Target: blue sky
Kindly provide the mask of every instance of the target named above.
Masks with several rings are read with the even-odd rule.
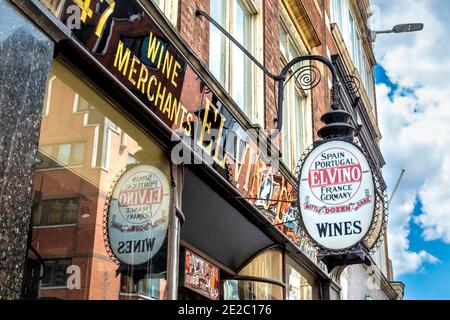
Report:
[[[419,195],[417,195],[408,225],[409,234],[407,236],[409,243],[409,250],[413,252],[419,252],[424,250],[433,256],[438,258],[440,261],[431,263],[424,262],[414,271],[402,274],[395,279],[401,281],[406,285],[405,300],[427,300],[431,299],[440,300],[450,300],[450,245],[445,243],[441,239],[433,240],[424,240],[423,228],[414,220],[424,214],[423,205]],[[410,88],[402,88],[397,84],[392,82],[388,76],[386,71],[381,65],[377,65],[375,69],[375,76],[377,85],[386,85],[389,90],[387,94],[391,102],[395,100],[395,95],[404,96],[415,95],[414,90]]]
[[[397,279],[405,283],[407,289],[405,299],[421,300],[426,299],[446,300],[450,299],[450,282],[449,278],[450,274],[450,246],[439,240],[429,241],[424,241],[422,237],[422,229],[412,221],[410,224],[410,232],[409,236],[410,242],[410,249],[416,251],[424,249],[431,254],[439,257],[440,261],[436,264],[426,264],[416,272],[403,275]],[[418,217],[422,212],[422,205],[418,198],[413,215]]]
[[[450,32],[448,32],[448,18],[450,14],[450,0],[371,0],[373,14],[371,24],[373,30],[387,30],[397,24],[419,22],[424,23],[425,29],[421,32],[402,34],[383,34],[378,36],[374,46],[374,50],[378,65],[376,69],[377,89],[377,104],[380,130],[383,137],[380,145],[386,164],[382,171],[388,187],[388,194],[392,191],[402,169],[406,170],[401,184],[390,206],[388,231],[389,253],[393,264],[395,279],[405,282],[406,288],[406,299],[450,299],[450,111],[450,54]]]
[[[415,251],[424,249],[433,255],[439,257],[440,262],[436,264],[426,264],[418,271],[400,276],[399,280],[405,283],[407,289],[405,299],[431,299],[446,300],[450,299],[450,282],[449,278],[450,274],[450,246],[445,244],[441,240],[429,241],[424,241],[421,235],[422,229],[414,223],[410,223],[410,246],[411,250]],[[418,201],[414,213],[415,217],[421,214],[421,205]]]

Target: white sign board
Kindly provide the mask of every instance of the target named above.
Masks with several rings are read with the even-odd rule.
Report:
[[[302,220],[308,234],[317,244],[327,249],[340,250],[349,248],[361,241],[367,234],[372,224],[375,210],[375,190],[374,181],[371,169],[365,156],[356,145],[342,141],[331,141],[320,145],[311,152],[304,162],[301,171],[299,191],[299,203]]]
[[[155,167],[147,165],[141,165],[126,171],[115,185],[109,207],[107,223],[109,244],[114,256],[123,263],[129,265],[140,265],[150,260],[159,250],[163,244],[167,233],[170,207],[170,188],[168,180],[162,171]]]

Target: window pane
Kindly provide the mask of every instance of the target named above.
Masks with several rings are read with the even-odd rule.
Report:
[[[288,266],[287,270],[288,292],[288,300],[312,300],[312,287],[308,283],[307,279],[303,277],[300,273],[292,267]]]
[[[85,148],[85,143],[74,143],[71,148],[71,156],[70,165],[75,166],[83,165]]]
[[[343,29],[342,16],[342,1],[347,1],[345,0],[333,0],[332,11],[332,21],[336,23],[337,23],[341,33],[345,32],[344,31]]]
[[[280,51],[284,58],[288,59],[288,47],[287,49],[288,43],[288,36],[284,26],[280,25]]]
[[[58,262],[57,260],[54,270],[54,280],[52,285],[57,286],[66,286],[67,273],[67,269],[70,264],[70,261],[64,260],[59,260]]]
[[[298,89],[295,89],[294,97],[295,97],[294,103],[295,109],[295,122],[294,126],[295,130],[295,147],[294,158],[295,164],[299,160],[302,153],[305,147],[303,142],[304,140],[305,125],[303,117],[303,105],[302,101],[303,101],[302,97]]]
[[[293,259],[286,255],[286,277],[287,300],[309,300],[316,299],[318,295],[318,289],[315,283],[314,277],[296,263],[295,263]]]
[[[300,56],[300,55],[295,47],[290,40],[289,51],[289,58],[288,60],[290,61],[295,58],[299,56]]]
[[[211,25],[210,28],[210,34],[209,67],[212,73],[219,81],[223,85],[225,85],[225,44],[226,38],[218,29]],[[211,2],[211,17],[221,24],[226,29],[228,29],[225,24],[225,1],[229,0],[215,0]]]
[[[77,111],[79,112],[88,111],[89,109],[89,105],[88,101],[83,98],[84,97],[79,96],[78,101]]]
[[[249,276],[263,278],[267,278],[275,280],[282,282],[282,254],[280,250],[274,250],[266,250],[253,260],[245,267],[242,270],[239,274],[241,276]]]
[[[353,18],[351,13],[349,11],[348,15],[349,19],[349,32],[347,42],[348,49],[350,53],[352,60],[355,61],[355,53],[354,49],[355,43],[354,45],[355,33],[355,26]]]
[[[77,220],[77,218],[79,210],[79,199],[71,199],[66,202],[65,206],[63,222],[67,224],[75,223]]]
[[[138,192],[150,193],[166,177],[167,182],[164,194],[164,201],[170,203],[168,196],[170,182],[170,166],[164,150],[99,94],[61,64],[55,61],[51,73],[55,78],[52,83],[53,93],[49,101],[50,107],[48,115],[42,118],[38,157],[57,159],[65,164],[56,167],[41,167],[35,173],[34,190],[36,211],[42,212],[42,218],[33,220],[40,223],[33,226],[30,242],[44,260],[58,262],[48,266],[43,283],[36,275],[40,267],[35,254],[30,249],[27,259],[28,266],[24,275],[24,298],[31,299],[49,298],[78,300],[89,299],[113,300],[130,299],[140,299],[137,293],[159,299],[163,298],[166,291],[168,211],[161,205],[162,210],[149,212],[144,215],[123,218],[125,210],[147,210],[148,206],[139,203],[125,204],[113,212],[117,229],[109,228],[111,232],[116,232],[115,246],[116,254],[122,241],[129,256],[128,264],[117,263],[108,252],[108,247],[104,242],[103,221],[107,199],[119,206],[118,202],[111,193],[117,186],[117,182],[124,174],[140,166],[143,171],[133,170],[142,174],[139,179],[152,177],[148,168],[158,169],[161,174],[152,185],[144,184]],[[72,265],[80,271],[81,289],[61,288],[65,285],[67,266]],[[84,116],[73,112],[73,102],[76,95],[84,97],[89,105],[95,106],[95,110],[90,108]],[[121,292],[120,278],[130,276],[135,284],[133,298]],[[129,228],[127,238],[120,238],[120,231],[131,226],[139,226],[143,220],[151,225],[159,223],[153,230]],[[103,152],[110,158],[108,170],[86,164],[100,163],[100,158]],[[141,252],[139,266],[133,261]],[[133,164],[129,164],[129,154],[134,158]],[[104,131],[109,133],[107,139],[103,135]],[[121,186],[119,194],[126,188]],[[128,137],[124,144],[123,135]],[[60,289],[48,289],[56,286]]]
[[[49,225],[56,225],[61,223],[62,221],[64,205],[63,205],[62,201],[57,200],[47,201],[48,206],[44,206],[44,214],[47,218],[46,224]]]
[[[45,286],[50,286],[52,285],[52,281],[54,269],[54,261],[45,261],[44,266],[45,264],[44,273],[44,277],[42,281],[42,285]]]
[[[61,164],[65,165],[69,165],[71,150],[71,145],[69,144],[63,144],[58,147],[58,150],[57,159]]]
[[[224,282],[224,300],[283,300],[283,287],[269,283],[252,281],[238,280],[228,280]]]
[[[232,64],[231,68],[232,78],[232,96],[240,108],[251,118],[251,91],[252,87],[251,66],[251,62],[239,48],[233,45],[232,56]],[[245,7],[241,0],[237,1],[236,11],[234,19],[234,25],[235,37],[247,50],[251,51],[251,15]]]
[[[282,134],[282,157],[283,161],[290,169],[291,163],[290,158],[291,150],[290,125],[291,127],[289,104],[290,101],[289,96],[290,92],[287,87],[285,90],[285,97],[283,103],[283,112],[282,119],[283,117]]]

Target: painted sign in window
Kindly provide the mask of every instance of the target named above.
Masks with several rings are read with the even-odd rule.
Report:
[[[188,250],[186,250],[185,261],[185,271],[184,286],[212,300],[219,300],[219,269],[212,264]]]
[[[108,242],[113,254],[118,260],[127,265],[140,265],[150,260],[161,248],[165,240],[169,219],[170,197],[170,188],[168,180],[162,171],[150,165],[138,165],[126,171],[120,178],[115,186],[109,205],[107,222]]]

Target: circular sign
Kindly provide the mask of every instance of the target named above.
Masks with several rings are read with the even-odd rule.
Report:
[[[150,260],[159,250],[163,244],[167,233],[170,203],[170,188],[168,180],[162,171],[155,167],[147,165],[140,165],[125,172],[120,178],[115,186],[110,199],[107,219],[108,241],[112,252],[117,259],[126,265],[140,265]]]
[[[369,231],[373,221],[375,210],[375,188],[373,175],[369,164],[365,156],[358,147],[350,143],[342,141],[331,141],[322,144],[313,150],[304,161],[300,174],[299,197],[299,206],[302,220],[307,233],[317,244],[324,248],[334,250],[341,250],[349,248],[355,245],[363,239]]]

